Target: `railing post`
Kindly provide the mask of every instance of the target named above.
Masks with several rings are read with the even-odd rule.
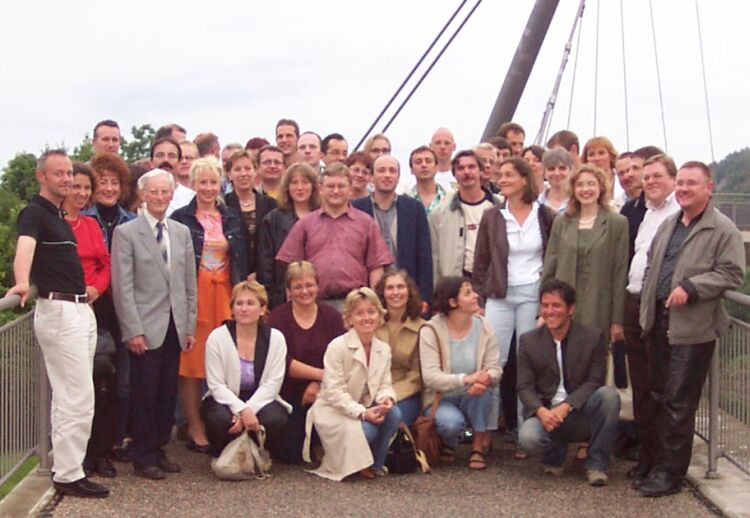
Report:
[[[714,351],[711,361],[709,375],[709,419],[708,442],[708,468],[704,477],[711,479],[719,478],[719,474],[717,469],[719,450],[718,446],[719,438],[719,414],[718,410],[719,404],[719,363],[718,346]]]
[[[41,476],[50,476],[52,464],[50,456],[50,393],[49,384],[42,352],[38,349],[40,355],[39,368],[38,415],[38,439],[37,452],[40,462],[36,473]]]

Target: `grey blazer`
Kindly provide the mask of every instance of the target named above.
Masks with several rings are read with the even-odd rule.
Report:
[[[195,335],[197,304],[196,269],[192,242],[189,230],[185,225],[173,220],[168,221],[170,252],[170,270],[166,269],[153,232],[145,216],[141,214],[135,219],[115,227],[111,259],[113,299],[122,334],[123,341],[141,335],[145,335],[147,350],[160,348],[166,336],[169,323],[170,309],[176,327],[181,347],[185,348],[187,335]]]

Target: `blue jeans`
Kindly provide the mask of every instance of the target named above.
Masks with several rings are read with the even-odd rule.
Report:
[[[588,440],[589,444],[587,456],[584,465],[587,470],[607,471],[608,465],[617,435],[620,409],[620,400],[617,391],[612,387],[600,387],[589,398],[580,410],[573,410],[559,427],[551,432],[546,430],[538,417],[532,417],[524,421],[519,431],[519,445],[530,454],[541,457],[541,463],[552,466],[562,466],[566,458],[568,443]]]
[[[373,468],[376,470],[380,469],[384,466],[391,439],[396,433],[403,416],[398,406],[394,406],[386,416],[384,421],[380,424],[376,425],[367,421],[362,421],[362,427],[367,441],[370,446],[374,460]]]
[[[515,331],[518,340],[522,334],[535,328],[538,311],[538,304],[539,282],[517,286],[508,286],[505,299],[490,298],[486,300],[485,315],[495,331],[500,351],[500,366],[504,368],[508,360],[512,338]],[[492,389],[493,395],[492,412],[489,418],[490,429],[495,430],[498,416],[501,414],[500,388]],[[518,406],[518,424],[523,423],[522,406],[519,399]]]
[[[482,396],[470,396],[466,394],[448,395],[442,397],[438,406],[435,417],[436,428],[444,443],[451,448],[457,448],[459,437],[468,425],[476,432],[483,432],[488,430],[488,418],[490,414],[492,402],[492,391],[488,389]],[[425,415],[429,415],[432,406],[428,406],[424,411]]]
[[[401,413],[403,422],[409,426],[413,425],[417,417],[420,415],[422,402],[420,393],[407,398],[398,402],[397,405]]]

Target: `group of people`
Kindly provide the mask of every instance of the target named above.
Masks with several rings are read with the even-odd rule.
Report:
[[[627,472],[635,488],[647,497],[678,492],[690,461],[695,413],[715,342],[729,324],[720,296],[742,284],[745,265],[744,246],[735,225],[713,206],[711,170],[693,160],[677,168],[671,158],[652,145],[619,155],[607,137],[592,137],[579,152],[578,136],[567,130],[555,133],[546,146],[524,146],[525,131],[518,123],[504,123],[491,141],[458,152],[451,131],[439,127],[428,144],[409,153],[410,176],[404,175],[385,134],[370,136],[363,150],[350,154],[344,136],[300,132],[296,121],[282,118],[276,126],[275,145],[260,137],[221,148],[217,136],[204,132],[189,142],[184,129],[175,123],[159,128],[148,161],[128,165],[118,154],[120,134],[116,121],[102,120],[93,130],[94,157],[87,163],[73,163],[62,149],[44,152],[37,165],[38,193],[18,217],[14,292],[24,303],[32,282],[39,292],[34,323],[52,388],[53,482],[61,494],[105,498],[109,491],[87,476],[116,477],[113,460],[133,462],[135,475],[156,481],[182,469],[164,453],[176,422],[189,450],[216,456],[239,434],[265,429],[270,455],[285,463],[313,462],[313,473],[335,481],[357,473],[366,478],[386,475],[388,448],[401,423],[412,426],[420,415],[432,415],[443,444],[440,462],[454,463],[460,439],[470,432],[469,469],[485,469],[495,430],[504,427],[519,445],[515,457],[540,456],[544,473],[562,475],[569,442],[579,442],[589,485],[606,486],[608,466],[621,424],[620,369],[611,352],[624,342],[639,450],[637,463]],[[98,345],[107,334],[116,345],[115,354],[105,355]],[[502,374],[513,359],[517,381]]]

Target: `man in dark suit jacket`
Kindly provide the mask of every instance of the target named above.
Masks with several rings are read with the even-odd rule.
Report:
[[[416,283],[424,302],[430,302],[432,298],[433,275],[429,226],[423,206],[419,202],[408,196],[396,194],[396,188],[399,182],[400,168],[398,161],[390,155],[383,155],[376,160],[373,166],[373,175],[372,179],[375,189],[372,195],[353,200],[352,205],[374,217],[380,228],[384,239],[396,261],[396,267],[407,271]]]
[[[524,421],[519,432],[519,444],[525,451],[541,456],[544,472],[561,476],[569,442],[589,441],[589,450],[584,464],[589,484],[595,486],[607,485],[607,469],[617,432],[620,406],[619,396],[615,388],[603,386],[606,374],[606,341],[601,331],[572,321],[575,310],[575,291],[566,283],[553,279],[543,283],[540,292],[540,313],[546,324],[521,336],[517,362],[517,391],[524,408]]]

